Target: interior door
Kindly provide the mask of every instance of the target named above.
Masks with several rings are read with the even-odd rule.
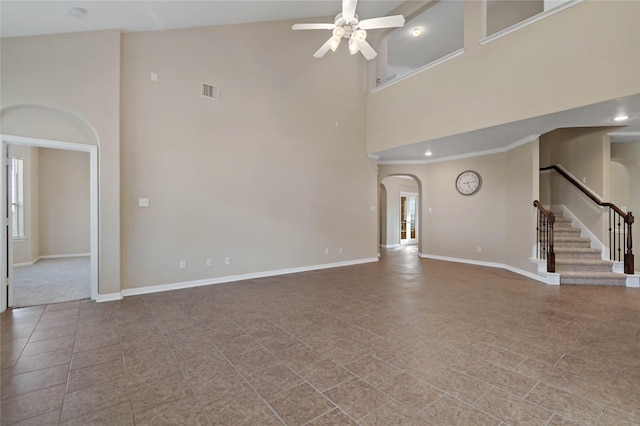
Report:
[[[403,245],[417,244],[417,194],[413,193],[401,193],[400,206],[400,244]]]
[[[11,179],[9,145],[2,140],[1,147],[2,145],[1,166],[4,172],[0,174],[1,181],[0,186],[4,188],[4,197],[1,197],[2,223],[0,232],[1,236],[0,261],[0,313],[8,308],[12,304],[9,284],[12,258],[12,235],[10,227],[12,223],[11,202]]]

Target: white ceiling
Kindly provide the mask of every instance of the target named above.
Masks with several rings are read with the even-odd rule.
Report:
[[[145,31],[290,19],[303,19],[336,15],[341,9],[341,0],[236,0],[188,1],[184,0],[160,1],[48,1],[2,0],[0,4],[0,36],[9,37],[113,29],[129,32]],[[610,126],[615,124],[609,120],[617,114],[625,113],[633,116],[614,137],[615,142],[640,142],[640,95],[600,104],[473,132],[419,143],[378,153],[380,162],[400,161],[429,162],[469,155],[503,150],[534,135],[539,135],[559,127],[592,126]],[[404,2],[403,0],[358,0],[357,12],[361,19],[384,16]],[[68,12],[73,6],[87,10],[86,15],[80,18],[69,16]],[[455,8],[442,8],[443,15],[439,15],[436,22],[447,21],[446,12],[455,12]],[[418,22],[410,22],[404,29],[412,29]],[[424,157],[426,149],[434,152],[432,157]],[[393,58],[394,61],[409,61],[399,58]],[[437,5],[429,9],[438,9]],[[406,54],[411,55],[411,49]]]
[[[161,1],[55,1],[1,0],[0,5],[1,18],[0,36],[8,37],[112,29],[119,29],[125,32],[133,32],[243,23],[328,16],[334,16],[341,11],[341,0],[217,0],[193,1],[183,0]],[[358,0],[357,11],[361,19],[383,16],[404,2],[403,0]],[[69,16],[68,11],[72,8],[81,8],[87,11],[86,15],[80,18]]]

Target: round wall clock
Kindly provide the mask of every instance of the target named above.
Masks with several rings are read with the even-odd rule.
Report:
[[[480,174],[476,172],[471,170],[467,170],[459,174],[455,182],[458,192],[463,195],[471,195],[475,193],[480,189],[482,180]]]

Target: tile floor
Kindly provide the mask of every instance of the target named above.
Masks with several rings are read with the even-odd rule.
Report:
[[[12,310],[2,314],[1,424],[40,425],[282,425],[495,425],[518,424],[545,425],[640,425],[640,289],[547,286],[503,270],[417,258],[413,247],[386,251],[378,263],[132,297],[116,302],[97,304],[87,300]]]

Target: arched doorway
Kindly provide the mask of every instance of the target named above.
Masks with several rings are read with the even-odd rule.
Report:
[[[404,245],[419,245],[420,241],[420,183],[415,177],[408,175],[392,175],[381,180],[380,185],[380,246],[384,248],[392,248]]]
[[[9,171],[8,153],[12,147],[36,149],[42,148],[54,152],[78,152],[82,158],[88,159],[88,181],[89,192],[88,197],[89,209],[89,294],[92,299],[96,299],[98,295],[98,141],[96,133],[86,120],[69,111],[53,107],[34,105],[18,105],[3,109],[1,114],[4,134],[1,135],[2,143],[2,168]],[[7,205],[9,192],[7,174],[2,172],[0,179],[0,186],[2,190],[2,211],[7,211],[8,215],[2,215],[2,229],[0,233],[2,241],[1,259],[0,312],[14,305],[12,284],[13,272],[13,225],[11,209]]]

